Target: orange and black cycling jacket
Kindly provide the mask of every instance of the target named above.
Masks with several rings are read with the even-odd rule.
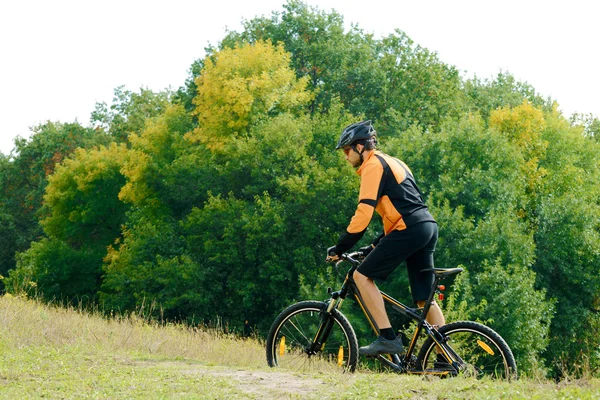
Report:
[[[375,211],[383,218],[384,236],[395,230],[404,230],[407,226],[426,221],[435,222],[424,203],[411,171],[402,161],[376,150],[370,153],[357,172],[361,177],[361,181],[358,207],[347,229],[347,233],[341,237],[336,246],[336,252],[340,254],[348,250],[362,237],[370,222]]]

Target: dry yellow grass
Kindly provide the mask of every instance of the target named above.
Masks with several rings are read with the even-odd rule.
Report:
[[[246,340],[223,334],[211,329],[193,329],[178,325],[162,325],[144,320],[135,314],[120,318],[107,318],[98,313],[47,305],[35,300],[7,295],[0,297],[0,399],[74,398],[111,399],[154,399],[291,398],[306,399],[337,398],[341,399],[402,398],[437,399],[441,398],[530,399],[591,399],[600,398],[600,381],[594,378],[556,383],[543,379],[525,379],[509,382],[463,378],[444,379],[371,372],[362,370],[354,374],[328,373],[297,374],[266,367],[264,344],[254,339]]]
[[[0,335],[4,343],[19,348],[30,346],[49,346],[53,347],[70,346],[101,349],[112,354],[130,354],[160,356],[172,359],[191,359],[228,366],[234,365],[252,368],[265,366],[264,345],[253,339],[243,339],[230,335],[222,334],[213,329],[191,328],[173,324],[162,325],[141,318],[134,313],[126,317],[114,318],[106,318],[98,313],[92,313],[74,308],[66,308],[44,304],[39,301],[8,295],[0,297]]]

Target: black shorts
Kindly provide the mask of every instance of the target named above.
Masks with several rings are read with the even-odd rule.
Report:
[[[415,302],[427,300],[434,282],[434,272],[421,272],[421,269],[434,268],[434,253],[438,236],[438,230],[436,222],[423,222],[408,227],[401,231],[394,231],[383,237],[359,267],[358,272],[367,277],[375,280],[385,280],[402,262],[406,261],[412,297]]]

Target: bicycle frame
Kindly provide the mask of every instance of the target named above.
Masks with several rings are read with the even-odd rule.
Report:
[[[407,350],[402,359],[397,355],[392,355],[391,360],[379,355],[380,360],[393,369],[403,372],[408,372],[407,367],[415,350],[418,338],[423,330],[432,338],[441,350],[444,357],[452,364],[461,363],[460,357],[445,345],[443,337],[436,328],[425,320],[431,307],[436,290],[441,278],[436,275],[430,294],[423,308],[410,308],[384,292],[380,291],[384,301],[390,305],[394,310],[416,321],[417,326]],[[362,297],[353,279],[353,274],[361,263],[351,257],[356,253],[342,255],[341,260],[337,262],[336,266],[343,261],[349,262],[352,266],[347,274],[340,290],[336,292],[329,290],[331,297],[326,313],[331,313],[334,309],[340,310],[342,304],[348,295],[352,295],[362,310],[375,334],[379,336],[379,328],[371,314],[365,305]],[[313,351],[319,348],[327,337],[331,328],[332,323],[322,325],[318,331],[313,342]]]

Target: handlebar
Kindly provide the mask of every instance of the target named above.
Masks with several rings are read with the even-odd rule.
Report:
[[[360,251],[355,251],[357,252],[348,253],[344,253],[339,256],[339,259],[335,260],[327,259],[326,262],[330,263],[335,262],[335,266],[337,267],[344,261],[349,263],[354,266],[358,266],[361,262],[360,260],[364,258],[364,254]]]
[[[361,263],[365,256],[361,251],[358,251],[350,253],[344,253],[334,260],[329,258],[325,259],[328,264],[334,264],[335,270],[339,276],[343,278],[354,271]],[[345,268],[342,274],[340,270],[340,265],[344,263],[345,262],[350,263],[351,267],[347,272]]]

